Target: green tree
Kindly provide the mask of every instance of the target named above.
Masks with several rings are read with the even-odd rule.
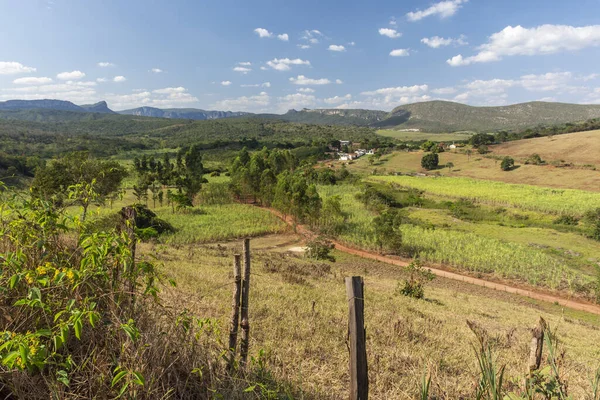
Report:
[[[513,169],[515,165],[514,159],[510,157],[507,156],[503,158],[501,164],[501,169],[504,171],[509,171]]]
[[[421,162],[421,166],[425,169],[430,170],[437,169],[439,164],[439,158],[438,154],[434,153],[430,153],[423,156]]]
[[[38,168],[31,185],[31,192],[34,197],[46,199],[54,198],[59,201],[64,200],[67,194],[67,189],[72,186],[79,185],[93,185],[93,190],[96,194],[95,202],[103,202],[110,195],[116,192],[127,175],[126,169],[116,161],[103,161],[90,157],[87,152],[70,153],[59,159],[49,162],[46,166]]]
[[[433,151],[436,146],[436,143],[432,141],[426,141],[421,145],[421,149],[427,152],[432,151]]]
[[[403,220],[403,216],[398,211],[393,209],[389,209],[373,219],[372,224],[376,243],[381,250],[386,250],[392,252],[398,252],[401,250],[402,242],[402,235],[400,228]]]

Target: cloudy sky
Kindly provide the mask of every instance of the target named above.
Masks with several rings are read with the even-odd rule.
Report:
[[[451,100],[473,105],[499,105],[536,100],[582,103],[600,103],[600,0],[532,0],[354,1],[313,0],[276,2],[272,0],[171,1],[0,0],[0,24],[3,34],[0,43],[0,100],[54,98],[81,104],[106,100],[112,109],[119,110],[141,106],[168,107],[192,107],[223,110],[280,113],[292,108],[359,108],[389,110],[401,104],[437,99]]]

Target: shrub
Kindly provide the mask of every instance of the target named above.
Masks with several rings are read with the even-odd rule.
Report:
[[[510,157],[507,156],[502,159],[501,165],[501,169],[504,171],[509,171],[513,169],[515,165],[514,159]]]
[[[421,299],[424,298],[425,288],[426,283],[434,279],[434,274],[424,268],[418,260],[415,260],[406,267],[406,268],[410,275],[408,279],[401,284],[399,282],[397,289],[398,294],[417,299]]]
[[[434,153],[430,153],[422,157],[421,164],[422,167],[427,170],[433,170],[438,168],[439,162],[439,158],[438,154]]]
[[[330,254],[331,250],[335,249],[335,245],[330,241],[321,237],[318,237],[308,242],[306,248],[307,246],[306,257],[317,260],[325,260],[335,262],[335,257]]]
[[[561,225],[569,225],[574,226],[578,225],[579,220],[580,219],[571,215],[561,215],[553,221],[554,224]]]
[[[488,147],[485,145],[480,145],[477,150],[479,154],[487,154],[489,151]]]
[[[525,164],[538,165],[546,164],[545,163],[545,161],[541,159],[541,157],[537,154],[532,154],[532,155],[528,157],[525,161]]]

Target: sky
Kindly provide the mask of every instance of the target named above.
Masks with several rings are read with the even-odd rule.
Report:
[[[440,99],[480,106],[503,105],[535,100],[593,104],[600,103],[600,0],[529,0],[357,1],[353,0],[255,1],[133,0],[0,0],[0,101],[12,99],[61,99],[84,105],[105,100],[114,111],[144,106],[163,108],[198,108],[215,110],[283,113],[290,109],[315,108],[363,108],[389,111],[402,104]]]

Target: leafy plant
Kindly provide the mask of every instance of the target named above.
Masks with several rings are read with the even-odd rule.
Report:
[[[399,284],[396,290],[399,294],[416,299],[420,299],[424,298],[426,284],[434,279],[435,275],[429,270],[423,267],[419,260],[415,260],[409,264],[406,268],[409,274],[409,279],[405,280],[403,284]]]

